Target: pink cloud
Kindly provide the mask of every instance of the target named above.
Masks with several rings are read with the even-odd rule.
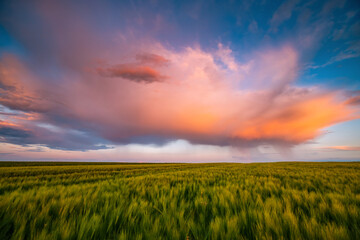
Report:
[[[0,104],[4,105],[16,110],[20,110],[28,112],[42,112],[46,111],[49,107],[49,102],[46,101],[46,95],[41,86],[39,86],[40,82],[33,73],[29,70],[17,59],[13,56],[9,55],[5,55],[0,63]]]
[[[166,65],[160,64],[153,68],[141,65],[141,61],[133,63],[121,62],[122,56],[110,55],[106,62],[113,68],[96,65],[96,56],[88,68],[78,68],[78,76],[74,79],[65,74],[61,88],[55,88],[47,83],[40,77],[36,78],[26,66],[16,61],[9,62],[6,58],[2,60],[2,72],[15,69],[6,75],[6,86],[3,90],[7,100],[2,101],[3,105],[14,108],[11,103],[18,99],[22,99],[35,92],[42,92],[46,98],[34,94],[32,99],[37,99],[34,106],[52,106],[43,113],[42,120],[54,124],[63,124],[50,116],[68,119],[67,128],[75,128],[79,124],[86,130],[115,143],[130,143],[144,136],[151,136],[166,139],[184,139],[196,144],[227,145],[246,147],[251,147],[263,144],[284,145],[293,145],[312,139],[321,134],[321,129],[333,124],[354,118],[354,113],[336,92],[330,92],[316,88],[302,88],[293,86],[298,70],[298,53],[289,45],[278,49],[268,49],[254,54],[248,62],[242,63],[231,61],[233,67],[229,68],[217,62],[218,52],[207,52],[197,48],[189,47],[180,51],[172,51],[157,43],[147,45],[128,53],[129,59],[139,59],[139,52],[155,52],[167,61]],[[116,47],[120,48],[140,44],[130,42]],[[36,110],[25,105],[18,109],[25,111]],[[120,77],[131,81],[115,81],[114,77]],[[23,89],[14,95],[11,89]],[[231,52],[227,51],[227,56],[231,59]],[[98,72],[87,71],[91,67]],[[34,81],[44,83],[32,85]],[[145,81],[152,84],[138,84]],[[111,77],[105,80],[102,76]]]

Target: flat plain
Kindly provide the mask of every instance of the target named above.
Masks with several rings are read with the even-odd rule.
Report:
[[[72,163],[0,162],[0,239],[239,239],[360,239],[360,162],[346,163],[302,163],[296,162],[243,164],[229,163],[207,164],[138,164]]]

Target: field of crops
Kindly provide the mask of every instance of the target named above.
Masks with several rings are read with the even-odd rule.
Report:
[[[360,163],[270,163],[248,164],[108,164],[60,163],[4,163],[0,164],[0,239],[239,239],[360,239]]]

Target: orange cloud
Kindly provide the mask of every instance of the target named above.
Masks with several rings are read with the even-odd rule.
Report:
[[[10,122],[8,122],[0,120],[0,127],[14,127],[19,126],[17,124]]]
[[[323,149],[335,150],[350,151],[360,151],[360,147],[354,146],[330,146],[332,147],[327,147]]]
[[[298,143],[315,138],[319,134],[319,130],[335,123],[348,120],[352,112],[341,103],[335,101],[335,94],[327,94],[321,95],[295,103],[283,108],[279,107],[279,110],[268,116],[261,117],[250,122],[246,126],[242,126],[239,130],[235,132],[234,136],[251,140],[254,139],[281,139],[289,142]]]

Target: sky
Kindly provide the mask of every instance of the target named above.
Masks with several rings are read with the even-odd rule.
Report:
[[[280,161],[347,161],[360,160],[360,2],[356,0],[302,1],[298,0],[280,1],[134,1],[48,1],[44,0],[24,1],[0,2],[0,160],[172,162],[257,162]]]

